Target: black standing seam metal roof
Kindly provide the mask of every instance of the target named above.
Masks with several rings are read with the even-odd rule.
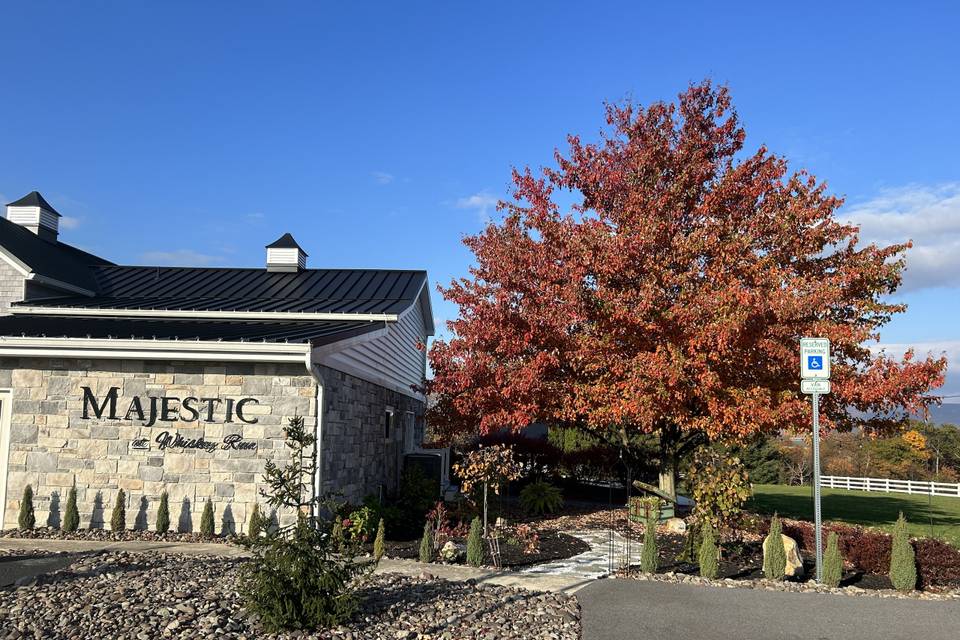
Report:
[[[27,266],[33,273],[66,283],[93,292],[97,290],[97,282],[89,267],[93,265],[111,265],[108,261],[61,242],[46,240],[24,227],[0,217],[0,246]]]
[[[243,342],[308,343],[319,346],[371,332],[386,327],[384,321],[327,321],[297,322],[293,321],[263,322],[208,320],[162,320],[110,318],[37,316],[0,316],[0,336],[63,338],[124,339]]]
[[[68,308],[215,311],[244,311],[322,313],[397,314],[414,304],[427,279],[426,271],[328,269],[312,269],[295,272],[272,272],[262,269],[110,266],[90,266],[98,294],[93,297],[75,296],[28,301],[20,305]]]

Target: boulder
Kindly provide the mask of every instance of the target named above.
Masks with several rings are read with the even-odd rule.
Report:
[[[670,533],[681,534],[685,533],[687,528],[686,522],[681,518],[673,517],[666,520],[663,525],[666,531]]]
[[[786,558],[785,575],[789,577],[802,577],[804,574],[803,560],[797,543],[793,538],[782,534]]]

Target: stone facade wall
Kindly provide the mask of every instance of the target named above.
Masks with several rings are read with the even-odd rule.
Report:
[[[24,292],[24,276],[5,260],[0,259],[0,315],[7,315],[11,303],[22,300]]]
[[[409,411],[414,419],[422,419],[425,403],[328,367],[321,367],[321,375],[324,382],[322,432],[322,475],[324,491],[340,491],[348,501],[357,504],[367,495],[379,496],[381,490],[389,494],[397,490],[401,470],[403,449],[404,414]],[[385,437],[384,415],[388,406],[394,410],[394,422],[389,439]]]
[[[217,530],[242,531],[253,504],[258,498],[264,463],[269,459],[283,465],[288,455],[281,430],[291,416],[304,415],[308,427],[315,427],[317,385],[300,364],[230,364],[139,361],[0,358],[0,389],[13,389],[4,527],[15,526],[22,490],[27,483],[33,485],[38,526],[61,520],[69,488],[76,481],[82,528],[107,524],[119,488],[127,493],[127,527],[153,528],[160,494],[166,489],[170,497],[171,529],[198,530],[203,504],[209,497],[215,508]],[[147,397],[255,398],[258,403],[245,406],[244,417],[257,423],[223,422],[224,408],[218,409],[215,422],[161,422],[149,427],[134,414],[129,421],[124,415],[133,396]],[[118,388],[118,419],[83,417],[83,386],[90,387],[100,400],[114,387]],[[156,439],[163,430],[190,439],[201,438],[219,444],[214,451],[180,448],[160,449]],[[222,449],[223,438],[234,433],[257,445],[255,450]],[[143,437],[149,444],[149,450],[134,449],[133,442]]]

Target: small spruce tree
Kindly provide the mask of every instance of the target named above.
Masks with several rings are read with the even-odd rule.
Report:
[[[822,581],[823,584],[830,587],[838,587],[842,579],[843,567],[843,560],[839,548],[838,536],[836,532],[829,532],[826,549],[823,558]]]
[[[255,503],[252,509],[248,525],[247,536],[252,539],[258,538],[261,534],[263,530],[263,518],[260,511],[259,504]]]
[[[200,527],[200,532],[203,537],[212,538],[215,534],[215,525],[213,505],[209,499],[206,502],[201,518]]]
[[[157,533],[162,534],[166,534],[169,530],[170,525],[169,502],[169,497],[168,492],[164,491],[160,497],[160,501],[157,513],[156,528]]]
[[[381,560],[385,553],[385,523],[382,517],[379,520],[374,543],[374,557],[377,562]]]
[[[35,518],[33,502],[33,491],[32,486],[28,484],[24,489],[20,505],[20,509],[18,517],[18,527],[22,530],[33,529],[35,526]]]
[[[718,558],[718,548],[715,540],[713,528],[708,520],[705,519],[702,529],[702,540],[698,552],[698,557],[700,573],[702,577],[710,579],[716,579],[719,573]]]
[[[915,553],[909,539],[906,520],[901,512],[895,525],[893,533],[889,576],[894,587],[898,590],[904,592],[911,591],[916,588],[917,577]]]
[[[472,519],[468,538],[466,556],[468,564],[475,567],[483,565],[485,558],[485,553],[483,539],[483,526],[479,517]]]
[[[429,522],[424,525],[424,530],[419,549],[419,560],[422,562],[432,562],[434,550],[434,545],[432,532],[432,528]]]
[[[786,553],[783,541],[781,524],[777,514],[771,519],[770,530],[763,544],[763,571],[767,579],[776,580],[782,580],[785,574],[786,564]]]
[[[641,553],[640,566],[642,572],[647,573],[656,573],[659,566],[658,552],[656,536],[656,526],[659,519],[659,509],[652,509],[646,520],[644,530],[644,536]]]
[[[77,501],[77,492],[75,484],[69,489],[66,508],[62,525],[62,530],[66,532],[75,532],[79,527],[80,522]]]
[[[121,531],[125,529],[126,522],[125,507],[125,493],[123,489],[120,489],[117,494],[114,508],[112,512],[111,521],[111,531]]]

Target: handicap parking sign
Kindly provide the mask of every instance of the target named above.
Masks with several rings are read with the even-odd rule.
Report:
[[[801,359],[801,379],[830,380],[830,347],[829,340],[822,338],[804,338],[800,340]]]
[[[811,370],[822,370],[823,364],[822,356],[812,356],[808,356],[808,361],[807,368]]]

